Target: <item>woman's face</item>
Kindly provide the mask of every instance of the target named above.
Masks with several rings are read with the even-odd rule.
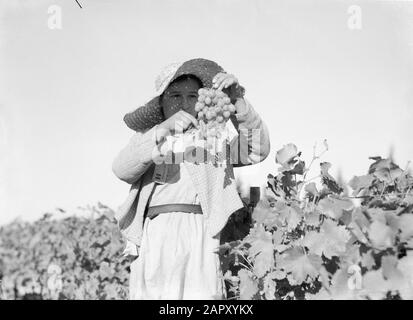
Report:
[[[162,100],[162,107],[166,120],[181,109],[189,113],[195,117],[197,117],[197,113],[195,110],[195,105],[197,101],[198,97],[198,90],[200,89],[200,85],[198,81],[191,77],[185,77],[175,81],[168,86],[163,95]]]

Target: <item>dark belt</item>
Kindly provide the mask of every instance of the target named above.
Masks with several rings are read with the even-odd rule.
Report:
[[[202,214],[202,209],[200,205],[188,204],[175,203],[173,204],[168,204],[152,206],[148,207],[147,218],[148,216],[151,220],[152,219],[158,215],[158,214],[172,212],[186,212],[191,213]]]

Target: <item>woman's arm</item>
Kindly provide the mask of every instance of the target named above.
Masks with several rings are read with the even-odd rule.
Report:
[[[113,171],[118,178],[130,184],[132,184],[138,180],[150,166],[152,163],[161,164],[165,156],[162,147],[166,141],[166,137],[173,132],[177,133],[182,132],[188,129],[191,124],[198,128],[198,121],[190,114],[184,110],[180,110],[161,123],[156,125],[144,132],[137,132],[130,140],[127,146],[123,148],[115,159],[112,166]]]
[[[270,152],[270,141],[268,129],[265,123],[249,102],[243,98],[237,98],[236,105],[237,112],[235,115],[237,131],[238,131],[239,135],[235,142],[231,147],[230,153],[231,155],[231,162],[234,167],[238,167],[255,164],[265,160]]]
[[[270,141],[267,127],[261,118],[248,101],[243,98],[245,91],[243,87],[239,85],[238,79],[234,75],[223,72],[219,72],[213,79],[213,88],[223,91],[228,94],[232,101],[235,101],[236,114],[231,116],[234,125],[239,134],[237,139],[231,144],[230,153],[230,162],[236,167],[254,164],[261,162],[269,155],[270,149]]]
[[[144,132],[136,132],[132,137],[127,145],[122,149],[114,160],[112,165],[112,169],[115,175],[120,179],[130,184],[132,184],[138,180],[145,172],[153,162],[154,156],[156,156],[158,151],[157,142],[157,130],[158,125],[156,125]]]

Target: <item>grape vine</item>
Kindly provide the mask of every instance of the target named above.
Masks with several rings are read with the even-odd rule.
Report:
[[[316,178],[307,178],[309,170],[329,148],[325,141],[323,151],[314,155],[308,167],[296,146],[290,143],[277,152],[275,161],[280,166],[277,173],[268,175],[265,195],[258,203],[252,215],[253,225],[250,230],[247,209],[241,209],[232,215],[222,233],[219,251],[229,299],[413,299],[413,178],[407,168],[402,169],[390,159],[371,157],[372,163],[365,175],[354,177],[346,184],[336,180],[329,172],[332,164],[320,161],[320,173]],[[0,228],[0,299],[128,299],[129,266],[132,259],[121,255],[126,243],[116,225],[113,210],[101,204],[86,208],[90,217],[71,216],[59,219],[49,214],[32,223],[17,220]]]
[[[403,170],[390,159],[375,157],[366,175],[354,177],[348,184],[352,191],[349,196],[347,186],[339,183],[329,173],[331,163],[321,162],[317,185],[314,181],[305,180],[309,171],[295,145],[289,144],[277,152],[276,161],[281,167],[276,175],[268,174],[266,196],[258,204],[253,214],[254,225],[247,236],[242,239],[223,244],[220,248],[221,254],[225,260],[224,266],[238,265],[240,269],[235,272],[227,267],[224,276],[235,299],[257,299],[261,300],[288,299],[413,299],[413,177],[407,170]],[[329,149],[325,141],[325,150],[318,156],[314,154],[311,164]]]

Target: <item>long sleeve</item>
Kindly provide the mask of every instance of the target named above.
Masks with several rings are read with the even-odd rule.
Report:
[[[156,142],[156,131],[158,124],[144,132],[136,132],[132,137],[127,145],[122,149],[114,160],[112,165],[112,169],[115,175],[120,179],[130,184],[132,184],[138,180],[145,172],[153,162],[156,157],[159,156],[159,147]]]
[[[235,142],[231,146],[230,155],[231,153],[231,162],[235,168],[236,167],[255,164],[264,161],[269,154],[270,150],[270,141],[268,128],[262,119],[247,100],[243,99],[238,99],[236,103],[238,109],[243,111],[235,114],[236,126],[239,136]]]

